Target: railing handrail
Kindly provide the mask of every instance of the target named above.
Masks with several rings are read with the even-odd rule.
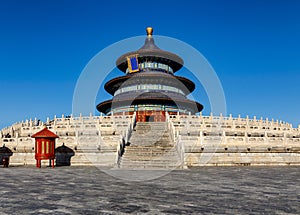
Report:
[[[168,112],[165,113],[166,117],[166,121],[168,126],[168,130],[170,131],[172,141],[174,144],[176,140],[176,136],[175,127],[171,119],[170,120],[170,116]],[[177,135],[178,137],[178,134]]]
[[[120,135],[120,141],[117,147],[116,162],[117,167],[119,168],[121,163],[122,156],[125,151],[126,144],[128,143],[131,136],[136,123],[136,112],[134,112],[134,113],[131,120],[128,124],[126,131],[125,131],[124,135]]]
[[[184,168],[185,166],[185,158],[184,160],[185,155],[185,151],[183,142],[181,140],[181,135],[178,135],[175,143],[175,147],[179,155],[180,160],[181,168]]]
[[[170,130],[171,138],[172,140],[178,153],[180,158],[181,168],[184,168],[185,166],[185,161],[184,157],[185,151],[183,142],[181,140],[181,134],[180,136],[178,132],[176,132],[175,127],[168,112],[166,112],[166,123],[167,121],[169,132]]]

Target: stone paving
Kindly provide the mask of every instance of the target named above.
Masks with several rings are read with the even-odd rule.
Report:
[[[213,167],[197,168],[189,170],[175,170],[164,176],[154,180],[137,182],[127,181],[115,178],[94,167],[62,167],[53,169],[47,168],[37,169],[33,167],[12,167],[0,169],[0,214],[133,214],[172,214],[176,213],[185,214],[300,214],[300,167]]]

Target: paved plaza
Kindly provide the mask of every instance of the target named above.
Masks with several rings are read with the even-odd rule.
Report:
[[[94,167],[75,167],[47,168],[37,169],[33,167],[11,167],[0,169],[0,214],[129,214],[172,214],[176,213],[197,214],[300,214],[300,171],[299,167],[209,167],[186,170],[176,170],[154,180],[134,182],[118,179],[107,174]]]

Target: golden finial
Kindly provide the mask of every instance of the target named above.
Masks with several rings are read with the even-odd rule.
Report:
[[[152,27],[148,27],[146,28],[147,36],[150,37],[151,37],[153,32],[153,28]]]

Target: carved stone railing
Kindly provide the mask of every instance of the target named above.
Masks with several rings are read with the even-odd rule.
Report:
[[[300,134],[300,124],[297,128],[293,128],[291,124],[284,122],[276,120],[266,118],[266,119],[254,117],[252,119],[248,117],[243,118],[239,115],[238,117],[234,117],[230,114],[229,116],[217,115],[219,116],[214,115],[204,116],[200,113],[200,115],[179,115],[179,114],[170,116],[167,120],[176,121],[189,121],[192,126],[196,123],[201,124],[201,128],[205,129],[209,127],[215,121],[222,119],[222,124],[220,124],[224,130],[233,132],[237,131],[252,132],[265,132],[263,131],[274,133],[282,132],[287,133],[293,133],[293,136],[296,136]],[[41,129],[44,123],[46,123],[52,130],[56,130],[57,126],[65,125],[69,130],[74,124],[79,125],[79,124],[92,123],[99,124],[100,122],[104,122],[108,121],[112,122],[112,127],[116,124],[114,116],[94,116],[91,114],[88,116],[82,116],[82,113],[78,116],[73,116],[72,114],[69,116],[64,116],[58,117],[54,116],[52,120],[48,117],[46,122],[41,122],[41,121],[36,118],[15,123],[12,125],[1,129],[1,138],[2,138],[9,133],[14,138],[16,133],[19,133],[19,136],[27,136],[30,134],[35,133],[36,128]],[[122,117],[126,117],[124,114]],[[191,125],[187,125],[188,128]],[[174,131],[173,136],[174,138]]]
[[[183,143],[181,139],[181,135],[178,135],[176,139],[175,146],[176,149],[180,159],[180,168],[188,168],[186,167],[185,156],[185,148]]]
[[[168,112],[165,113],[166,118],[166,122],[167,122],[168,129],[170,133],[171,138],[173,143],[175,143],[176,139],[176,133],[174,125],[171,119],[170,120],[170,116]]]
[[[116,167],[120,168],[118,167],[120,167],[122,155],[124,154],[125,148],[125,143],[124,138],[121,134],[120,136],[120,141],[117,147],[116,162]]]
[[[124,139],[126,144],[128,143],[130,138],[132,134],[132,132],[136,124],[136,112],[134,112],[134,113],[131,120],[128,125],[126,132],[125,130]]]
[[[124,134],[125,135],[120,135],[120,141],[117,147],[116,161],[116,165],[119,169],[121,163],[122,157],[125,151],[125,148],[129,141],[132,134],[134,128],[136,124],[136,113],[135,111],[132,117],[132,118],[127,127],[127,129]]]
[[[168,127],[168,129],[170,133],[171,138],[174,144],[174,146],[179,156],[180,160],[180,168],[186,168],[185,157],[185,148],[183,143],[181,139],[181,134],[180,136],[178,132],[176,132],[175,127],[168,112],[166,112],[166,120]]]

